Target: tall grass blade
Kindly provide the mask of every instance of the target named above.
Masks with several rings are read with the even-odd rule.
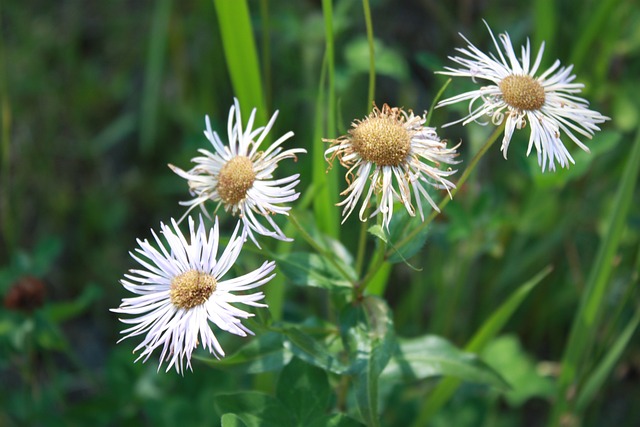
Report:
[[[252,109],[257,107],[256,121],[258,127],[266,124],[266,111],[260,74],[261,72],[255,45],[247,0],[213,0],[217,14],[227,66],[235,95],[239,99],[244,120],[247,120]]]
[[[535,0],[533,6],[534,6],[535,26],[535,46],[540,46],[544,41],[547,46],[554,46],[554,42],[557,25],[556,0]]]
[[[619,0],[604,0],[600,2],[596,2],[596,7],[595,11],[588,10],[589,20],[579,27],[583,30],[576,42],[571,56],[570,63],[574,65],[576,70],[580,70],[584,61],[591,51],[593,42],[599,37],[601,33],[606,32],[605,26],[607,19],[619,2]]]
[[[600,389],[609,376],[615,365],[630,341],[640,322],[640,310],[637,310],[633,318],[613,344],[610,349],[601,362],[596,368],[585,383],[576,401],[576,409],[578,413],[582,413],[593,399],[595,395]]]
[[[152,151],[156,135],[158,107],[159,103],[159,96],[162,78],[165,55],[167,47],[167,42],[171,12],[172,0],[159,0],[156,4],[153,14],[151,28],[149,36],[149,49],[148,51],[142,99],[140,123],[140,148],[143,155],[147,155]]]
[[[595,262],[590,272],[585,290],[582,296],[578,310],[575,316],[569,338],[562,361],[562,369],[559,381],[559,389],[558,400],[552,416],[552,425],[558,425],[561,416],[569,409],[570,403],[567,399],[567,392],[569,388],[578,384],[579,380],[579,369],[592,344],[601,314],[602,301],[610,286],[610,278],[613,266],[613,262],[632,201],[640,167],[640,130],[639,130],[622,176],[614,202],[614,208],[608,221],[604,238],[598,250]]]
[[[552,267],[548,266],[518,288],[495,312],[491,317],[487,319],[473,337],[465,348],[466,351],[478,353],[492,339],[497,335],[531,291],[540,282],[550,273]],[[448,401],[459,386],[462,381],[452,378],[445,378],[438,385],[431,394],[427,396],[424,403],[421,407],[419,414],[413,425],[416,427],[425,426],[437,411]]]
[[[337,137],[335,124],[336,112],[334,44],[333,39],[333,16],[331,0],[322,0],[325,27],[326,47],[321,73],[320,82],[316,101],[312,159],[312,169],[313,181],[316,186],[317,194],[314,200],[314,211],[320,230],[335,239],[339,237],[339,224],[336,207],[338,182],[336,169],[340,166],[334,164],[334,168],[328,171],[328,165],[324,157],[326,145],[322,140],[323,137],[332,138]]]

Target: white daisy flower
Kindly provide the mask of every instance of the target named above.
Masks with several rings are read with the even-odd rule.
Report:
[[[300,195],[293,189],[299,182],[299,174],[275,180],[273,174],[281,160],[288,158],[296,159],[296,153],[307,153],[301,148],[283,150],[282,143],[294,135],[290,130],[263,151],[259,151],[260,146],[270,131],[278,115],[276,110],[266,126],[253,129],[256,109],[252,111],[247,126],[243,129],[238,100],[234,98],[234,104],[230,110],[227,129],[229,144],[225,146],[216,132],[212,132],[210,119],[206,115],[206,130],[203,132],[214,148],[214,153],[204,149],[197,150],[204,156],[191,159],[196,165],[188,172],[169,164],[169,168],[188,181],[190,192],[195,198],[180,204],[190,207],[185,215],[195,207],[200,205],[205,213],[203,205],[208,199],[218,203],[216,210],[222,205],[226,211],[230,211],[234,215],[239,215],[250,238],[259,246],[252,232],[286,241],[290,241],[271,217],[274,213],[287,215],[291,207],[281,205],[296,200]],[[261,223],[260,219],[265,219],[267,226]]]
[[[373,194],[381,195],[375,210],[369,217],[373,217],[381,212],[383,216],[382,222],[387,229],[392,217],[394,201],[398,200],[402,202],[410,215],[415,216],[415,209],[412,203],[412,188],[420,218],[424,220],[421,196],[425,198],[435,210],[440,211],[425,188],[425,184],[448,191],[456,186],[446,178],[457,172],[451,169],[443,170],[438,169],[441,163],[456,164],[456,148],[446,148],[446,142],[439,139],[434,128],[423,126],[426,121],[426,116],[415,116],[410,109],[408,113],[400,108],[392,108],[385,104],[381,110],[374,106],[372,113],[363,120],[355,120],[347,134],[336,139],[322,139],[332,145],[326,150],[325,157],[331,164],[336,156],[342,165],[349,169],[345,177],[349,187],[340,194],[347,197],[337,205],[343,207],[343,223],[355,208],[368,185],[368,190],[364,196],[359,213],[360,221],[366,221],[365,215]]]
[[[125,335],[119,342],[127,338],[145,334],[144,339],[133,351],[143,350],[137,360],[144,358],[144,363],[156,348],[162,347],[159,370],[164,360],[168,362],[167,372],[173,365],[178,373],[183,373],[185,358],[187,367],[191,370],[191,356],[194,349],[200,344],[216,357],[224,356],[224,352],[210,326],[209,321],[222,330],[243,337],[253,333],[240,322],[254,315],[232,305],[238,303],[256,307],[267,307],[259,301],[264,298],[263,292],[245,293],[266,283],[273,278],[274,262],[265,262],[258,269],[241,276],[222,280],[239,256],[245,239],[245,232],[238,235],[239,223],[225,249],[218,259],[219,231],[217,217],[212,229],[207,234],[201,217],[196,231],[193,218],[189,217],[190,241],[186,241],[176,222],[172,218],[172,227],[161,223],[161,229],[167,245],[163,244],[157,234],[151,230],[159,250],[146,240],[137,240],[139,247],[131,256],[144,268],[131,270],[121,282],[126,289],[139,296],[123,299],[120,307],[110,311],[134,316],[120,321],[133,326],[122,331]]]
[[[494,125],[499,125],[506,119],[504,135],[501,148],[505,158],[514,131],[531,125],[527,156],[535,145],[538,156],[538,162],[544,172],[548,162],[549,170],[555,170],[555,160],[564,168],[575,162],[560,138],[562,131],[582,149],[588,152],[588,147],[579,140],[577,134],[590,139],[599,128],[595,125],[610,119],[589,109],[587,101],[575,95],[585,86],[579,83],[572,83],[575,78],[571,73],[573,66],[561,67],[559,59],[547,70],[537,75],[545,47],[543,42],[532,65],[529,39],[521,49],[521,58],[517,57],[508,33],[498,35],[505,52],[500,47],[486,22],[499,57],[483,53],[461,34],[462,38],[468,43],[467,48],[456,48],[463,56],[448,57],[462,68],[445,67],[444,75],[470,77],[475,81],[480,80],[488,81],[488,85],[438,102],[439,107],[469,100],[469,114],[460,120],[450,123],[445,126],[461,122],[465,124],[488,116]]]

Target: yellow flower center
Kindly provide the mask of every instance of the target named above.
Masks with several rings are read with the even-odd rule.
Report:
[[[363,160],[376,163],[381,166],[396,166],[404,162],[410,150],[411,140],[411,135],[397,115],[392,109],[388,109],[383,108],[381,115],[371,115],[350,130],[351,140],[354,150],[360,155]],[[392,114],[387,115],[388,111]]]
[[[217,191],[222,201],[228,205],[235,205],[245,198],[247,192],[253,185],[256,175],[253,169],[253,164],[249,158],[244,156],[236,156],[229,161],[221,168],[218,179]]]
[[[545,99],[545,93],[544,88],[539,82],[528,75],[509,75],[502,80],[499,85],[504,101],[512,107],[524,111],[538,110],[544,105]]]
[[[216,281],[214,277],[208,274],[194,270],[190,270],[173,278],[170,289],[170,299],[173,305],[182,309],[189,309],[204,304],[216,289]]]

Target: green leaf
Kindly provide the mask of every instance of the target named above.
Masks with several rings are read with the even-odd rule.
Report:
[[[212,366],[218,368],[236,368],[241,369],[243,373],[253,374],[280,370],[289,363],[292,357],[291,352],[284,348],[284,339],[281,334],[273,332],[269,332],[260,335],[245,345],[233,354],[227,357],[220,359],[198,356],[194,356],[194,358]]]
[[[351,283],[343,278],[332,264],[319,255],[310,253],[298,252],[275,257],[280,271],[295,285],[317,287],[332,290],[346,290],[351,289]],[[340,263],[349,274],[355,274],[350,266]]]
[[[459,349],[443,338],[432,335],[428,335],[420,337],[401,341],[398,351],[382,373],[386,380],[414,380],[440,376],[450,376],[469,382],[485,384],[504,390],[509,388],[508,383],[495,371],[481,360],[475,354],[467,353]]]
[[[103,291],[97,284],[89,284],[84,289],[82,293],[75,299],[73,301],[54,303],[47,305],[43,310],[46,316],[54,323],[59,323],[77,316],[91,307],[94,302],[102,297]]]
[[[475,352],[480,352],[488,342],[492,340],[504,326],[534,287],[538,285],[552,270],[551,266],[547,266],[533,277],[515,290],[512,294],[481,326],[464,349],[468,351]]]
[[[482,353],[482,357],[489,365],[498,370],[511,385],[512,389],[503,394],[511,406],[519,406],[532,397],[551,398],[555,392],[554,384],[551,379],[540,375],[537,371],[535,361],[523,350],[516,335],[506,335],[498,338],[489,343]]]
[[[373,225],[375,226],[371,226],[368,230],[369,233],[377,237],[385,243],[387,243],[387,237],[381,225]]]
[[[534,182],[536,186],[546,190],[551,187],[563,188],[569,182],[583,177],[588,173],[591,168],[592,163],[598,160],[606,153],[617,147],[622,139],[622,133],[615,131],[603,131],[598,135],[598,139],[594,143],[590,144],[590,152],[579,150],[573,155],[575,162],[570,168],[562,168],[553,173],[547,173],[543,174],[537,173],[533,175]],[[536,156],[531,156],[530,162],[537,171],[538,165]]]
[[[257,108],[256,121],[258,125],[266,123],[266,113],[263,94],[260,68],[254,40],[249,9],[246,0],[213,0],[218,19],[218,25],[221,33],[225,57],[234,92],[240,103],[243,119],[247,120],[252,109]]]
[[[298,358],[293,358],[289,364],[283,369],[278,379],[276,395],[289,409],[289,410],[295,417],[299,426],[307,426],[311,421],[320,417],[325,413],[331,396],[331,391],[326,372],[323,370],[307,363]]]
[[[341,315],[341,328],[344,342],[352,362],[350,372],[355,374],[354,386],[356,398],[360,412],[366,424],[372,426],[379,426],[378,401],[378,378],[390,359],[396,348],[395,334],[390,311],[384,300],[373,296],[368,296],[363,299],[362,304],[354,306],[348,306]]]
[[[324,232],[319,228],[317,216],[307,210],[295,210],[295,216],[304,229],[313,239],[319,247],[333,254],[336,259],[340,260],[345,264],[350,266],[354,262],[353,257],[349,250],[339,241]],[[328,204],[325,200],[324,204]],[[317,199],[317,193],[315,193]]]
[[[221,426],[224,427],[249,427],[244,423],[241,418],[236,415],[231,413],[226,413],[228,414],[224,414],[221,418]]]
[[[305,361],[313,365],[323,369],[337,374],[341,374],[347,372],[347,367],[333,354],[329,350],[325,342],[319,340],[304,332],[299,328],[295,326],[286,326],[281,330],[286,336],[285,347],[289,350],[296,356]]]
[[[421,226],[422,222],[419,217],[411,217],[405,209],[401,209],[395,212],[389,225],[389,235],[388,239],[390,256],[386,260],[391,263],[405,262],[419,251],[425,244],[429,231],[429,227],[422,227],[416,235],[408,242],[402,245],[399,249],[394,246],[394,242],[399,242],[405,238],[415,229]],[[428,208],[424,206],[428,213]]]
[[[409,75],[409,70],[408,65],[403,56],[396,51],[387,47],[381,40],[374,39],[375,59],[375,69],[377,74],[393,77],[399,80],[405,80]],[[364,37],[358,37],[349,42],[345,48],[345,58],[350,70],[359,73],[369,73],[370,54],[369,53],[369,41]]]
[[[336,414],[329,415],[319,418],[308,424],[308,427],[363,427],[365,425],[348,416],[344,414],[340,413]]]
[[[40,277],[45,276],[50,270],[52,265],[63,250],[63,241],[57,236],[51,236],[39,239],[35,248],[28,267],[27,268],[30,274]]]
[[[234,422],[237,423],[229,425],[237,425],[239,419],[247,427],[281,427],[294,426],[293,418],[285,406],[277,399],[264,393],[250,391],[237,393],[219,394],[213,399],[218,412],[223,414],[223,418],[227,413],[234,414],[224,420],[229,423]]]
[[[531,291],[545,277],[550,273],[551,267],[546,267],[534,277],[517,288],[509,298],[485,321],[474,335],[465,349],[472,352],[478,352],[482,350],[487,343],[497,335]],[[417,427],[427,424],[428,421],[451,397],[460,384],[460,380],[453,378],[445,378],[426,399],[421,408],[417,419],[413,425]]]

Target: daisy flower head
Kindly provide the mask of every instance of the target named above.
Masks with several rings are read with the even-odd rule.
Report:
[[[446,71],[438,73],[453,76],[470,77],[475,81],[484,81],[486,85],[474,90],[440,101],[438,107],[461,102],[469,102],[469,115],[444,126],[460,122],[464,124],[488,117],[494,125],[500,125],[506,120],[501,149],[505,158],[512,137],[516,129],[522,129],[529,125],[530,131],[527,156],[535,146],[538,157],[538,162],[544,172],[548,164],[549,170],[555,170],[556,160],[564,168],[575,161],[561,140],[561,132],[582,149],[589,152],[588,147],[580,141],[579,136],[590,139],[599,128],[597,124],[604,122],[610,118],[588,108],[589,102],[575,95],[581,92],[583,84],[573,82],[576,76],[571,74],[573,66],[563,67],[558,59],[544,73],[539,70],[544,50],[543,42],[534,60],[532,56],[529,39],[521,49],[520,57],[517,57],[508,33],[498,35],[502,49],[485,21],[498,55],[483,53],[461,34],[468,47],[455,49],[463,55],[449,57],[459,68],[445,67]]]
[[[260,150],[261,145],[269,133],[278,115],[277,110],[273,115],[265,127],[253,128],[256,111],[254,108],[244,129],[242,123],[239,102],[235,99],[229,113],[227,130],[228,138],[228,145],[224,145],[216,132],[212,131],[210,120],[206,115],[206,128],[204,134],[213,146],[213,152],[203,149],[198,150],[201,156],[191,159],[196,165],[188,171],[169,165],[174,172],[188,181],[190,192],[194,199],[180,203],[189,207],[185,216],[196,206],[200,206],[206,214],[203,204],[209,199],[217,203],[216,211],[222,205],[226,211],[239,216],[249,237],[258,246],[254,233],[275,238],[279,240],[290,241],[278,226],[271,216],[275,214],[288,215],[290,207],[283,204],[296,200],[300,194],[293,189],[299,182],[299,173],[280,179],[274,179],[273,174],[281,160],[289,158],[297,159],[296,153],[307,153],[302,148],[283,149],[282,144],[294,134],[290,130],[264,150]]]
[[[120,283],[129,291],[138,296],[123,299],[120,307],[110,311],[134,317],[120,319],[123,323],[132,325],[121,332],[124,336],[118,342],[133,336],[145,335],[142,341],[133,351],[143,350],[137,360],[142,359],[144,363],[156,348],[162,348],[158,370],[164,361],[168,362],[167,371],[174,367],[178,373],[184,373],[184,363],[191,370],[191,356],[194,349],[200,344],[217,358],[225,354],[211,327],[210,322],[222,330],[243,337],[253,333],[240,322],[254,315],[231,304],[241,304],[257,307],[267,307],[260,302],[264,297],[263,292],[245,292],[265,284],[273,278],[274,262],[265,262],[255,270],[243,275],[222,280],[237,260],[245,240],[245,232],[239,233],[239,223],[223,252],[219,255],[219,231],[217,217],[212,228],[207,234],[201,217],[197,228],[193,219],[189,217],[189,242],[185,238],[174,219],[169,226],[161,223],[161,232],[166,243],[152,230],[157,249],[147,241],[137,240],[139,247],[131,255],[143,268],[131,270]]]
[[[424,197],[435,210],[440,211],[426,190],[425,185],[448,191],[456,186],[446,178],[457,172],[449,168],[445,170],[438,169],[441,164],[456,164],[457,147],[447,148],[446,143],[437,136],[435,128],[425,127],[426,113],[422,116],[415,116],[411,110],[407,112],[400,108],[391,108],[386,104],[380,109],[375,105],[371,114],[362,120],[355,120],[347,134],[335,139],[322,139],[332,144],[325,152],[325,157],[331,165],[336,157],[343,166],[347,168],[346,179],[348,187],[340,194],[346,198],[336,205],[343,206],[343,223],[353,211],[361,198],[363,198],[359,214],[360,221],[366,221],[365,215],[373,194],[380,196],[375,210],[369,217],[382,213],[382,222],[387,229],[393,214],[394,201],[401,201],[411,216],[415,216],[415,209],[412,202],[412,192],[422,221],[424,217],[421,197]]]

